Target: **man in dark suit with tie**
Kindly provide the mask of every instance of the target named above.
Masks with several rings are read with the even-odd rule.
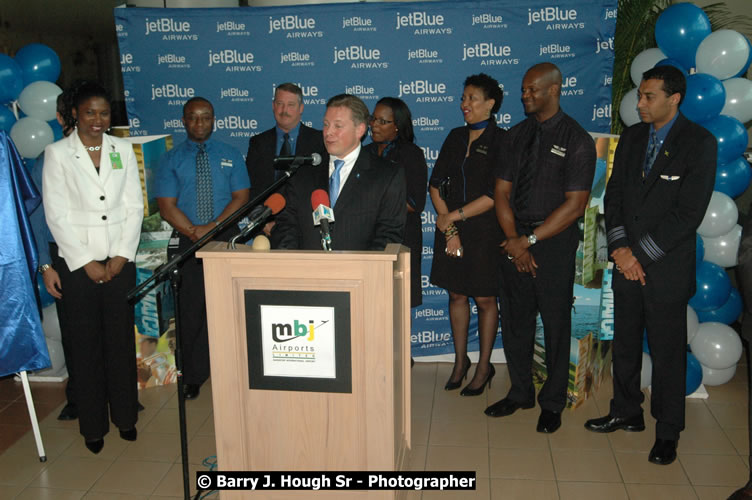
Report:
[[[277,225],[272,233],[272,243],[275,248],[302,249],[322,249],[320,229],[313,225],[311,195],[315,189],[328,190],[335,221],[331,225],[332,250],[382,250],[389,242],[402,243],[406,214],[404,206],[406,187],[404,172],[388,162],[369,153],[361,148],[361,141],[366,132],[369,115],[367,107],[357,96],[341,94],[328,100],[324,120],[323,139],[330,158],[327,166],[302,166],[290,180],[286,188],[287,206],[277,217]]]
[[[273,102],[273,110],[276,126],[250,138],[246,160],[246,164],[251,184],[251,200],[262,192],[282,173],[275,169],[273,159],[279,156],[307,156],[314,152],[326,156],[321,131],[307,126],[301,120],[304,107],[302,89],[297,85],[292,83],[283,83],[276,87]],[[274,223],[270,221],[264,229],[267,235]]]
[[[704,216],[714,185],[717,146],[715,138],[705,129],[684,117],[678,110],[686,90],[685,76],[673,66],[659,66],[644,73],[639,89],[638,109],[642,122],[627,129],[621,136],[615,155],[613,170],[605,194],[605,211],[609,252],[616,268],[612,284],[614,295],[613,394],[608,415],[587,421],[585,427],[593,432],[641,431],[645,428],[641,404],[644,398],[640,385],[643,331],[646,330],[652,359],[651,413],[656,419],[656,440],[649,456],[649,462],[664,465],[674,462],[680,432],[684,429],[685,404],[687,303],[695,291],[695,232]]]

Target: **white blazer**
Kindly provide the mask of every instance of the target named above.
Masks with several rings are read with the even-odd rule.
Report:
[[[99,174],[80,140],[76,129],[68,137],[45,147],[43,174],[43,202],[48,225],[63,258],[72,272],[93,260],[103,260],[108,257],[121,256],[134,261],[140,238],[141,226],[144,214],[143,197],[137,161],[132,146],[128,141],[104,134],[103,138]],[[116,159],[118,154],[122,168],[118,168]]]

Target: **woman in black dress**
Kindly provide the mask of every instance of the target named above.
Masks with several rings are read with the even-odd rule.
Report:
[[[370,120],[371,131],[373,142],[366,146],[367,150],[390,161],[397,166],[403,168],[406,177],[407,191],[406,209],[407,215],[403,244],[411,249],[411,307],[422,305],[421,272],[422,234],[421,215],[424,208],[427,194],[427,167],[423,152],[414,142],[414,136],[411,114],[408,107],[400,98],[384,97],[377,102]]]
[[[494,116],[501,106],[503,94],[497,81],[483,73],[466,78],[460,107],[467,126],[452,130],[443,144],[431,176],[429,190],[437,215],[431,282],[449,291],[449,312],[455,350],[454,369],[444,388],[450,390],[459,388],[471,365],[467,350],[470,309],[468,297],[473,297],[478,308],[478,327],[480,346],[479,361],[473,378],[460,394],[464,396],[481,395],[496,373],[490,359],[498,325],[498,262],[501,231],[495,216],[493,195],[495,179],[492,172],[500,160],[500,144],[504,131],[496,126]]]

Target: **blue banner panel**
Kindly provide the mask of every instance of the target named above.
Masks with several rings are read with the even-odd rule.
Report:
[[[178,142],[185,138],[181,120],[183,103],[192,96],[202,96],[214,103],[216,118],[214,136],[246,153],[250,137],[274,126],[271,103],[276,85],[290,80],[304,89],[304,123],[321,129],[326,99],[343,91],[360,96],[371,109],[382,96],[400,96],[411,108],[417,143],[422,147],[430,170],[450,129],[464,124],[459,107],[463,81],[469,75],[484,72],[496,78],[504,88],[505,101],[495,119],[505,129],[524,119],[520,87],[526,69],[539,62],[554,62],[563,73],[561,107],[590,132],[609,132],[611,116],[611,91],[617,0],[532,0],[525,2],[503,0],[482,2],[366,3],[263,8],[209,9],[161,9],[117,8],[115,15],[131,135],[173,134]],[[436,213],[429,201],[423,214],[424,244],[421,270],[424,298],[423,306],[413,310],[413,353],[419,357],[453,352],[446,291],[429,284]],[[470,351],[478,349],[478,334],[470,333]],[[477,318],[473,307],[471,333],[477,329]]]

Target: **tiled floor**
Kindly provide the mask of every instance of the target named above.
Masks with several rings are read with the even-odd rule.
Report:
[[[653,440],[654,424],[646,401],[647,432],[638,433],[593,434],[583,429],[584,420],[607,413],[611,391],[609,379],[580,409],[565,412],[561,429],[549,436],[534,432],[539,409],[522,410],[511,416],[494,420],[483,415],[483,408],[504,396],[510,385],[504,365],[499,365],[492,389],[480,397],[464,398],[442,389],[451,369],[449,364],[417,363],[413,370],[413,446],[410,466],[416,470],[477,470],[478,488],[473,492],[412,492],[409,498],[414,499],[619,499],[723,499],[748,480],[748,456],[746,367],[741,365],[734,379],[723,386],[707,388],[710,396],[708,400],[687,400],[686,427],[679,445],[679,460],[667,467],[650,464],[646,459]],[[40,464],[31,433],[26,431],[27,418],[20,384],[9,378],[0,380],[0,499],[149,499],[182,498],[182,471],[178,433],[177,404],[174,386],[148,389],[140,392],[140,400],[145,407],[138,420],[139,439],[131,443],[119,439],[116,429],[106,437],[104,450],[97,456],[85,449],[76,422],[56,421],[63,397],[61,384],[32,384],[41,423],[48,461]],[[197,400],[187,402],[190,472],[209,467],[201,462],[214,455],[214,425],[211,409],[211,387],[206,384]],[[310,497],[326,498],[326,491]]]

